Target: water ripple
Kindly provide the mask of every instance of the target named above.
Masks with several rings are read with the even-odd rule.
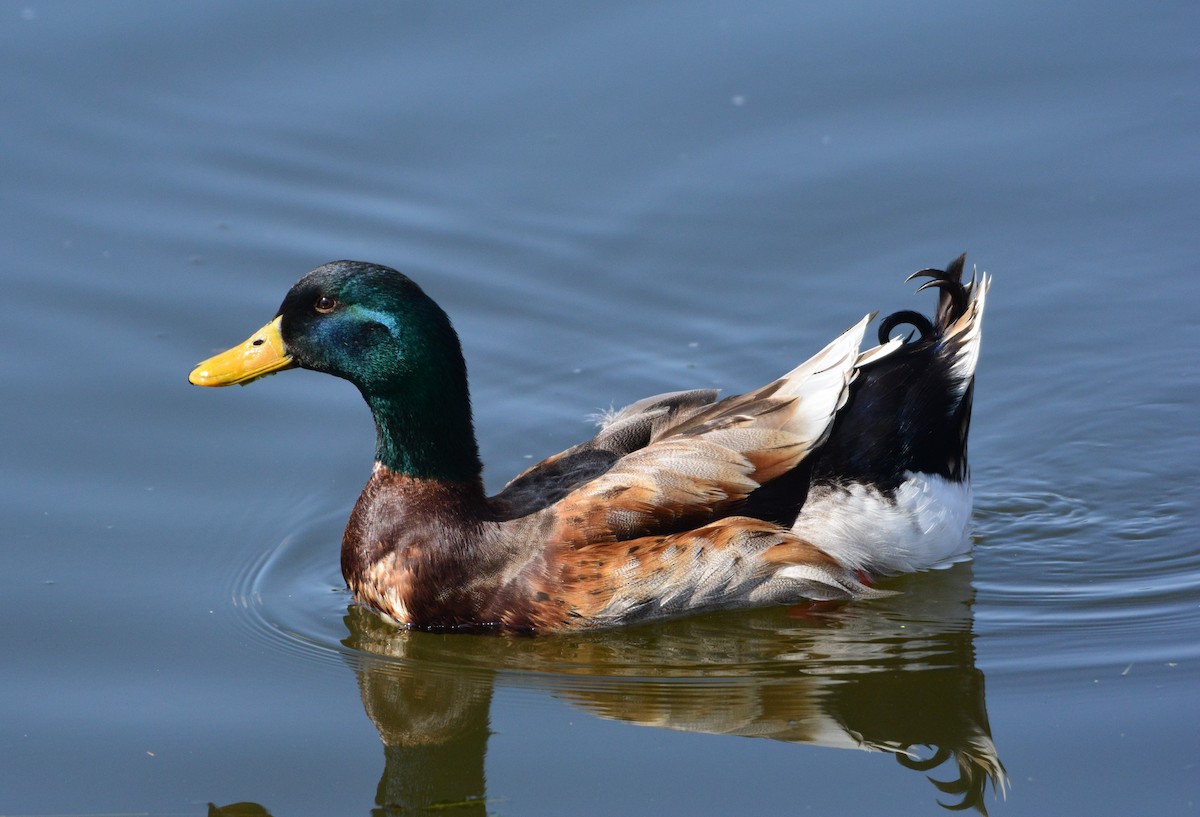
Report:
[[[1045,488],[977,498],[978,620],[992,647],[989,663],[1006,670],[1032,674],[1049,673],[1066,668],[1097,668],[1132,662],[1171,663],[1200,657],[1200,650],[1186,634],[1195,630],[1200,604],[1200,553],[1186,542],[1185,505],[1167,498],[1148,508],[1137,509],[1087,500]]]
[[[342,621],[351,598],[339,573],[338,555],[344,512],[324,514],[290,532],[275,546],[247,562],[237,574],[232,589],[232,604],[241,614],[236,617],[244,631],[257,642],[270,648],[321,661],[340,661],[344,649],[339,642],[346,632]]]

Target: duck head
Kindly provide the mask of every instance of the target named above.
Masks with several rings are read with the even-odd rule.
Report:
[[[377,461],[415,476],[463,476],[479,470],[471,418],[465,366],[459,341],[446,313],[408,277],[389,267],[359,262],[339,261],[323,265],[304,276],[288,292],[274,318],[242,344],[200,363],[188,376],[191,384],[203,386],[245,385],[275,372],[296,367],[327,373],[348,380],[357,387],[374,414],[378,433]]]

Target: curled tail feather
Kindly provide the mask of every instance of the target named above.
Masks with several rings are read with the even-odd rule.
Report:
[[[913,310],[903,310],[893,313],[882,320],[878,330],[880,344],[887,343],[892,332],[897,326],[911,325],[919,337],[915,339],[911,335],[903,341],[907,344],[932,344],[946,361],[957,401],[961,402],[970,390],[979,356],[982,320],[987,294],[991,284],[991,277],[985,274],[980,279],[974,270],[971,280],[964,284],[962,280],[965,258],[965,253],[949,264],[945,270],[925,269],[912,274],[907,280],[929,278],[916,291],[920,292],[931,288],[939,290],[939,297],[933,320]]]

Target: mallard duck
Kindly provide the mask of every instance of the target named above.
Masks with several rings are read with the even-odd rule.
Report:
[[[402,625],[422,629],[550,631],[602,627],[705,610],[878,597],[878,578],[945,565],[968,555],[971,496],[966,451],[988,276],[962,284],[963,256],[944,269],[915,272],[940,293],[933,319],[905,309],[880,322],[877,346],[860,352],[870,314],[789,373],[754,391],[719,399],[716,390],[680,391],[649,397],[605,416],[595,436],[524,471],[493,496],[485,495],[461,345],[446,313],[407,276],[386,266],[350,261],[331,262],[305,275],[290,289],[274,319],[241,345],[198,364],[188,380],[203,387],[244,384],[283,369],[301,367],[341,377],[356,385],[374,415],[377,442],[373,471],[350,516],[341,546],[341,570],[356,600]],[[889,337],[900,326],[910,327],[908,337]]]

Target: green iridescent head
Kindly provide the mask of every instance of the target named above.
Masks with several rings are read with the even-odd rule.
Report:
[[[469,479],[479,476],[480,468],[471,417],[466,371],[459,341],[445,312],[409,278],[396,270],[368,263],[342,261],[325,264],[298,280],[284,299],[275,319],[243,344],[200,364],[189,379],[198,385],[244,384],[284,368],[300,367],[335,375],[354,383],[370,407],[377,425],[377,460],[390,468],[418,477]]]

